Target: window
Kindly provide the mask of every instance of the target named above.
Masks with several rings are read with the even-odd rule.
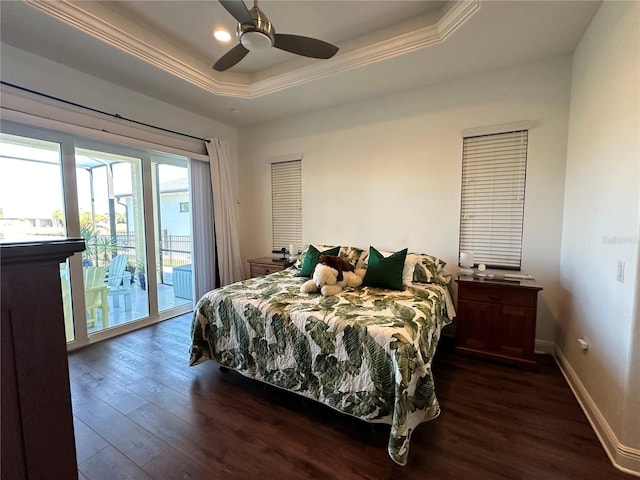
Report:
[[[280,251],[283,247],[289,252],[289,246],[293,244],[294,254],[301,248],[302,238],[302,180],[301,159],[292,160],[271,163],[272,195],[272,218],[273,240],[273,251]]]
[[[191,214],[179,213],[179,202],[189,207],[191,192],[188,178],[189,158],[139,149],[77,137],[62,133],[2,122],[0,128],[0,242],[54,238],[62,236],[83,237],[87,246],[81,256],[74,256],[60,265],[60,274],[66,337],[71,349],[134,329],[142,323],[150,323],[192,310],[194,301],[188,295],[179,294],[179,287],[192,285],[190,271],[177,273],[177,269],[191,264]],[[154,244],[159,248],[154,256]]]
[[[521,264],[522,238],[526,176],[528,130],[519,130],[511,132],[465,137],[463,141],[462,181],[459,252],[472,252],[476,264],[482,263],[490,267],[520,270]]]

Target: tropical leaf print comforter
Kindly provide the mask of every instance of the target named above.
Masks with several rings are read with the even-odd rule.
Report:
[[[435,395],[431,364],[442,329],[455,315],[447,287],[435,284],[414,284],[401,292],[367,287],[344,291],[335,296],[324,297],[319,294],[300,294],[299,287],[307,279],[295,276],[297,270],[293,267],[281,272],[237,283],[211,291],[200,299],[194,312],[190,365],[196,365],[207,360],[214,360],[245,375],[300,394],[367,421],[391,424],[388,452],[394,461],[403,466],[407,461],[410,436],[416,426],[437,416],[441,410]]]

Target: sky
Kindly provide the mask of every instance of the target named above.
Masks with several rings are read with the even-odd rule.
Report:
[[[62,193],[59,157],[58,152],[17,146],[1,142],[0,147],[0,207],[3,211],[5,218],[19,218],[23,217],[50,218],[54,210],[62,210]],[[31,158],[58,163],[54,164],[37,163],[6,158],[15,156],[21,158]]]

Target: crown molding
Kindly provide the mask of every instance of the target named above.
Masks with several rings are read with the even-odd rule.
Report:
[[[217,95],[243,98],[248,96],[248,83],[221,81],[198,68],[174,55],[168,53],[168,48],[159,48],[117,24],[115,20],[104,16],[99,16],[100,10],[95,10],[99,5],[95,2],[72,3],[68,0],[51,1],[47,0],[25,0],[28,4],[73,27],[113,47],[123,51],[160,69],[194,85]],[[158,39],[158,45],[165,46],[162,41]]]
[[[402,55],[442,42],[469,18],[479,7],[479,0],[464,0],[459,2],[453,7],[435,24],[364,47],[338,54],[329,60],[268,78],[254,83],[250,85],[251,97],[256,97],[268,94],[335,74],[393,58]]]
[[[169,53],[172,49],[160,39],[154,38],[156,46],[143,38],[138,29],[129,31],[111,15],[100,15],[95,2],[73,3],[69,0],[25,0],[29,5],[105,43],[129,54],[208,92],[221,96],[249,99],[256,98],[332,75],[399,56],[442,42],[458,28],[479,9],[480,0],[460,0],[452,7],[434,24],[364,47],[339,52],[334,58],[254,81],[248,75],[234,74],[235,81],[218,79],[214,71],[194,60],[190,63],[176,54]]]

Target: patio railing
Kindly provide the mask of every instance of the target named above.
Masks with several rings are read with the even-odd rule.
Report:
[[[191,237],[188,235],[174,235],[164,234],[161,239],[160,244],[160,251],[162,260],[161,279],[161,283],[172,285],[171,274],[174,267],[192,263],[191,246]],[[136,238],[135,234],[117,234],[115,239],[116,241],[116,247],[114,255],[121,254],[127,254],[129,257],[129,262],[132,266],[136,266]],[[98,236],[98,242],[110,239],[109,235]]]
[[[164,266],[176,267],[187,264],[191,264],[191,237],[187,235],[170,235],[166,234],[162,237],[160,249]]]

